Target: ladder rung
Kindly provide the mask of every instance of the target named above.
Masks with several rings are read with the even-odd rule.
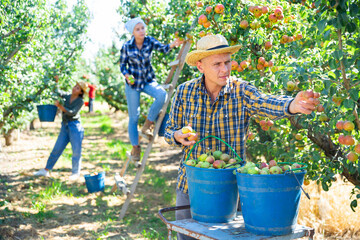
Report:
[[[135,167],[140,168],[141,166],[141,162],[139,161],[134,161],[131,156],[131,153],[127,151],[126,154],[127,158],[129,159],[134,163]]]
[[[175,61],[169,63],[170,68],[171,67],[179,65],[179,60],[175,60]]]
[[[170,89],[171,85],[172,84],[163,84],[161,85],[165,90]]]
[[[125,195],[129,194],[130,192],[130,191],[127,187],[125,179],[121,177],[117,172],[114,178],[118,189]]]

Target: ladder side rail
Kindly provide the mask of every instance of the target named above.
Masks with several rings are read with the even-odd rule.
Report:
[[[162,110],[158,117],[157,121],[155,125],[154,132],[154,140],[157,135],[166,112],[168,106],[171,101],[171,98],[174,93],[176,88],[175,87],[177,83],[183,67],[185,62],[185,59],[186,55],[182,55],[179,60],[180,60],[178,68],[177,68],[172,81],[171,86],[173,86],[169,89],[168,93],[168,97],[162,108]],[[186,49],[186,52],[188,52],[191,46],[191,43],[188,41],[186,41],[184,49]]]

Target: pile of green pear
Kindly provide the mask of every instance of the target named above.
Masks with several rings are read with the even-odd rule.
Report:
[[[255,163],[251,162],[246,162],[246,164],[245,165],[235,170],[239,173],[248,174],[253,174],[251,175],[258,174],[262,175],[277,174],[282,174],[288,171],[289,172],[290,170],[294,171],[298,171],[297,169],[301,168],[302,166],[301,165],[297,163],[293,163],[292,165],[286,164],[279,164],[274,160],[270,160],[269,163],[263,162],[257,165]]]
[[[216,150],[214,151],[210,151],[206,153],[201,154],[198,159],[191,159],[186,161],[185,163],[186,165],[200,168],[215,169],[236,168],[242,167],[240,166],[241,159],[234,158],[229,155],[229,154],[221,152],[220,150]]]

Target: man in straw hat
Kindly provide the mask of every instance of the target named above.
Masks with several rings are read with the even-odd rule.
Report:
[[[309,114],[315,110],[317,99],[311,98],[305,98],[303,92],[298,93],[296,97],[264,95],[251,84],[230,76],[231,70],[231,55],[237,52],[242,46],[229,46],[227,40],[221,35],[209,35],[200,39],[197,44],[197,50],[190,52],[186,57],[186,63],[191,66],[195,66],[203,74],[200,78],[189,81],[179,85],[173,100],[165,135],[165,139],[170,145],[182,147],[183,155],[178,173],[177,193],[176,206],[189,205],[188,189],[184,163],[195,142],[187,140],[191,133],[182,134],[182,127],[190,125],[197,133],[199,140],[212,134],[227,142],[245,161],[245,145],[251,116],[255,114],[273,119],[277,119],[292,116],[299,113]],[[192,152],[191,159],[196,159],[202,154],[212,150],[219,150],[223,152],[232,153],[226,146],[214,138],[209,138],[198,143]],[[190,210],[176,211],[176,220],[191,218]],[[192,239],[180,234],[179,239]]]

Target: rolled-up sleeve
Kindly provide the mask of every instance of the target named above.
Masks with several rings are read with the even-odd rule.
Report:
[[[129,72],[127,68],[128,60],[128,56],[126,48],[126,45],[123,45],[122,49],[121,47],[120,56],[120,69],[121,73],[125,76],[127,74],[129,74]]]
[[[282,95],[284,96],[275,96],[263,94],[252,85],[250,84],[246,84],[243,91],[244,93],[244,98],[245,104],[251,115],[257,114],[260,116],[265,116],[274,119],[293,116],[298,114],[291,114],[289,111],[289,104],[293,101],[293,97]]]
[[[155,49],[163,53],[167,53],[170,52],[171,49],[169,44],[163,44],[161,43],[156,39],[152,37],[151,36],[151,40]]]

